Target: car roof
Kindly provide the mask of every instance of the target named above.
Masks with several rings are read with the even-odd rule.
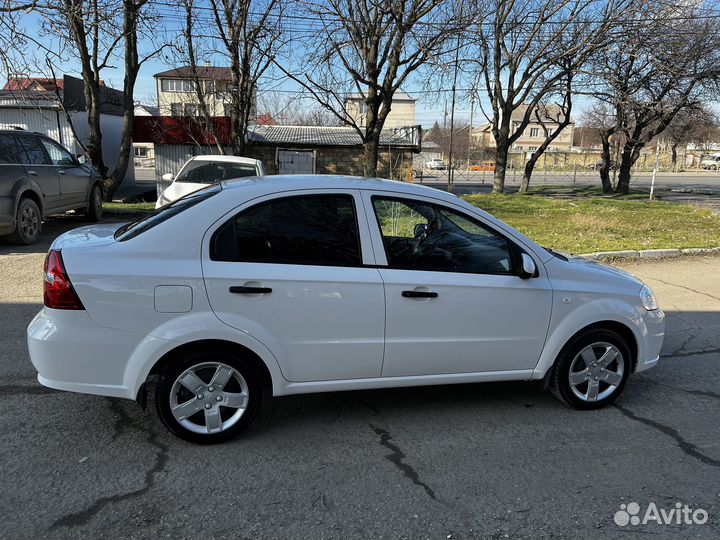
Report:
[[[390,180],[368,177],[341,175],[311,175],[297,174],[295,175],[273,175],[258,177],[233,179],[222,182],[223,189],[231,190],[252,187],[257,194],[268,194],[283,191],[310,189],[357,189],[366,190],[389,191],[400,193],[422,195],[449,200],[455,200],[456,196],[450,193],[430,187],[396,180]]]
[[[260,160],[252,158],[238,156],[224,155],[199,155],[191,158],[189,161],[198,161],[221,162],[231,162],[236,163],[256,165]]]

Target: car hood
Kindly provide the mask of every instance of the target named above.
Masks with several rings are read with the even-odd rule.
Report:
[[[51,248],[57,250],[70,248],[105,245],[115,242],[114,235],[115,232],[123,223],[113,223],[111,224],[102,224],[86,226],[71,230],[57,237],[52,243]]]
[[[589,278],[596,278],[599,280],[610,280],[620,282],[632,288],[640,289],[644,285],[642,281],[631,274],[627,271],[592,260],[585,257],[573,256],[568,256],[567,264],[571,265],[576,269],[583,272]]]

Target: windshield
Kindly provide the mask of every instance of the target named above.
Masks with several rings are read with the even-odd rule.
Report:
[[[212,161],[197,161],[189,161],[176,178],[175,182],[212,184],[231,179],[258,175],[257,169],[254,164],[247,164],[234,162]]]
[[[119,241],[124,241],[135,237],[197,204],[219,193],[222,189],[220,185],[215,185],[196,191],[160,208],[138,220],[121,226],[114,234],[114,238]]]

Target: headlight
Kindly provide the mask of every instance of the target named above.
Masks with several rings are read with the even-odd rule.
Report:
[[[659,309],[659,307],[652,291],[647,285],[643,285],[640,291],[640,299],[642,304],[646,310],[650,311]]]

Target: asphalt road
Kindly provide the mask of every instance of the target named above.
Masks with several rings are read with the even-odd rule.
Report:
[[[720,258],[692,258],[624,265],[653,285],[668,316],[668,334],[661,363],[654,369],[633,377],[617,405],[597,412],[578,412],[564,407],[534,383],[481,384],[284,397],[272,401],[245,435],[231,443],[212,447],[193,446],[167,434],[151,409],[144,413],[134,402],[47,390],[36,384],[24,341],[25,327],[40,305],[42,253],[12,254],[0,254],[0,330],[2,337],[0,352],[0,538],[358,538],[488,538],[527,537],[613,538],[652,535],[677,538],[717,538],[720,534],[720,343]],[[616,525],[612,516],[630,501],[672,510],[677,502],[706,510],[710,517],[705,525]]]

